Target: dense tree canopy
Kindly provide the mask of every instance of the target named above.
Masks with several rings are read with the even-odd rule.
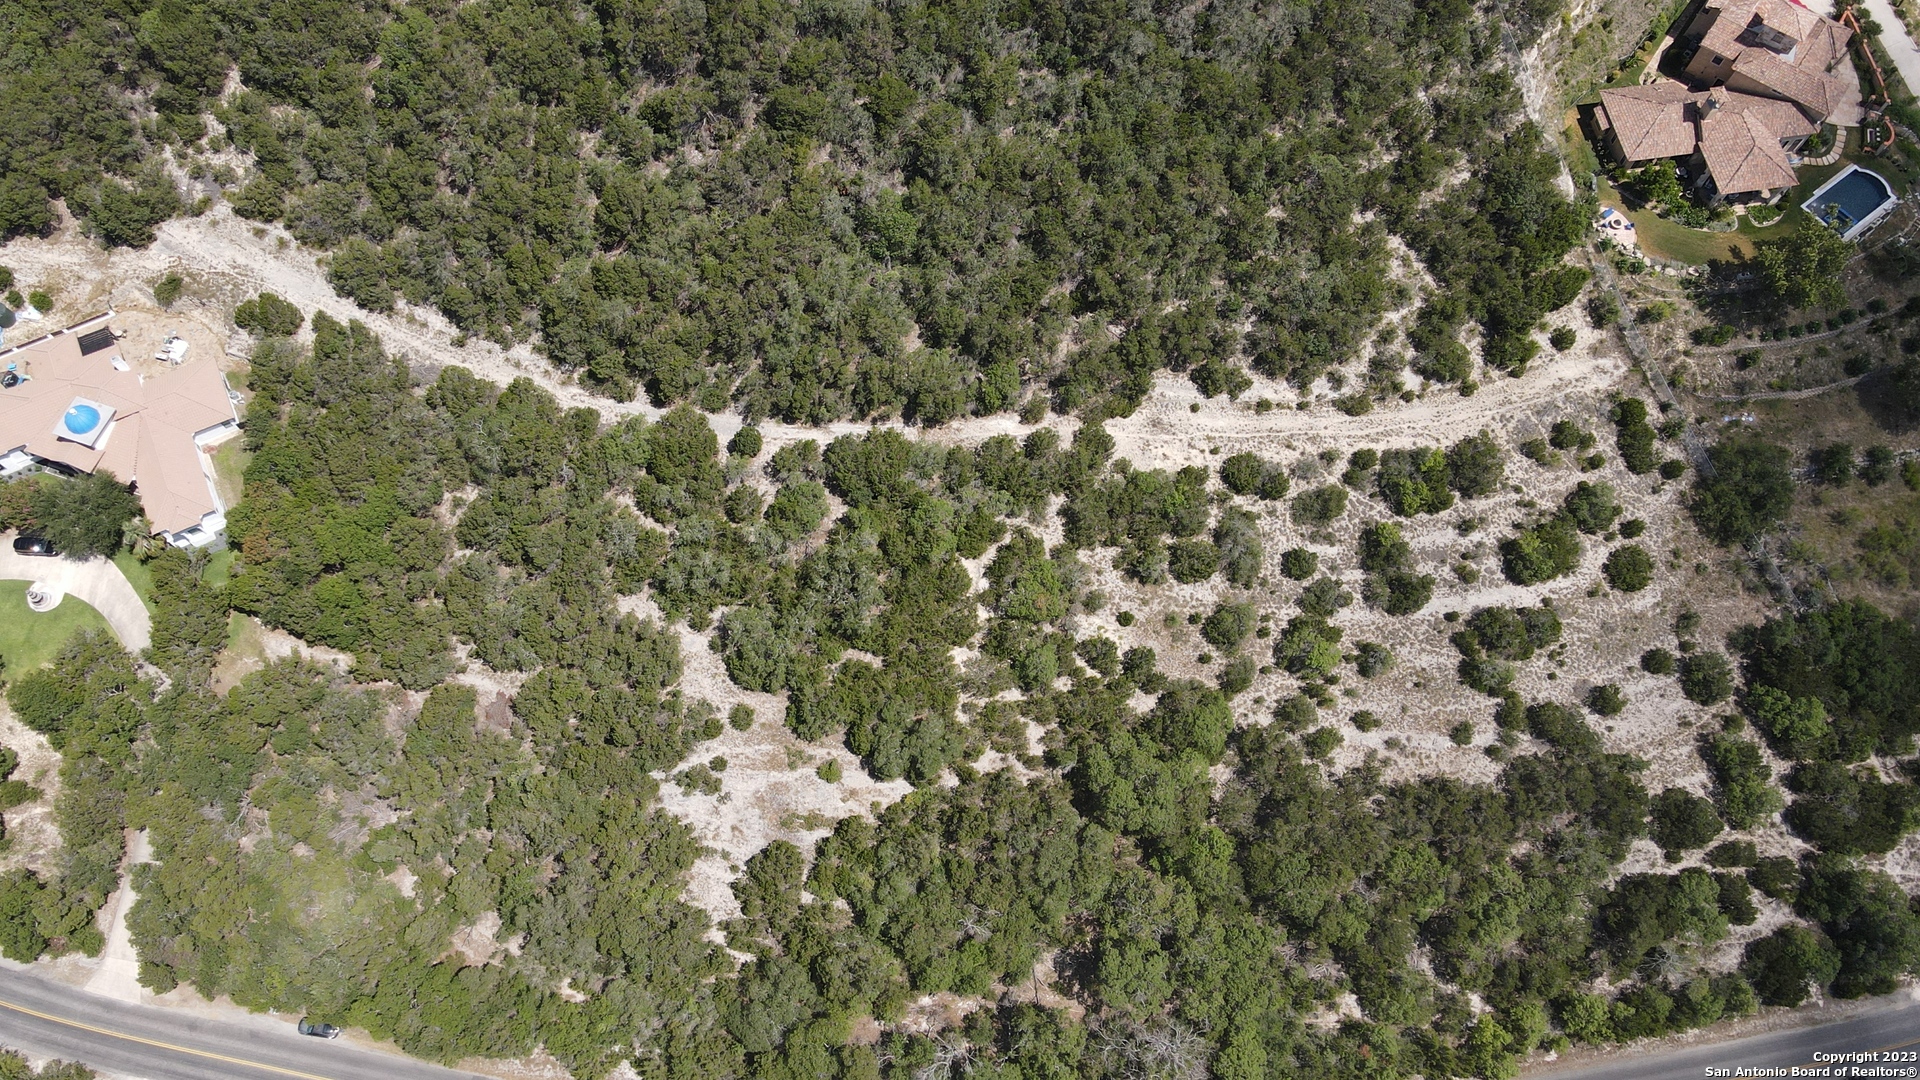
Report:
[[[186,203],[170,172],[321,249],[332,286],[371,311],[434,306],[465,334],[536,346],[594,390],[660,407],[616,423],[521,380],[504,387],[390,357],[362,324],[302,313],[268,292],[235,314],[254,333],[244,498],[228,515],[235,563],[221,586],[181,552],[152,563],[153,641],[141,664],[100,636],[78,637],[47,670],[9,674],[13,713],[62,752],[54,862],[0,876],[0,953],[96,952],[129,827],[153,839],[130,921],[144,984],[336,1019],[435,1060],[544,1051],[584,1078],[627,1063],[645,1077],[1308,1077],[1503,1076],[1535,1045],[1653,1036],[1818,992],[1877,993],[1920,965],[1920,920],[1892,880],[1850,859],[1890,849],[1916,821],[1911,754],[1910,626],[1870,608],[1811,608],[1737,638],[1745,689],[1722,654],[1683,643],[1682,691],[1754,718],[1701,740],[1710,794],[1644,788],[1645,761],[1607,750],[1619,688],[1560,681],[1562,614],[1549,600],[1445,615],[1463,682],[1495,699],[1496,739],[1456,726],[1481,780],[1391,773],[1341,700],[1384,685],[1394,652],[1353,632],[1362,607],[1411,616],[1434,600],[1414,530],[1508,485],[1495,436],[1290,462],[1246,452],[1167,469],[1120,460],[1103,421],[1132,412],[1164,370],[1231,398],[1257,373],[1304,388],[1361,355],[1374,360],[1347,411],[1398,391],[1401,365],[1471,393],[1477,361],[1518,376],[1587,273],[1562,261],[1587,229],[1499,59],[1559,13],[1557,3],[1149,7],[921,0],[892,5],[486,0],[463,5],[185,0],[88,7],[57,0],[18,19],[16,61],[0,72],[0,234],[44,231],[59,197],[104,244],[141,245]],[[658,797],[663,778],[714,795],[721,710],[682,686],[682,639],[707,642],[735,688],[775,698],[800,780],[840,783],[845,749],[869,778],[912,790],[834,821],[799,816],[737,868],[719,926],[685,895],[701,846]],[[1517,523],[1498,548],[1509,581],[1535,587],[1569,576],[1623,512],[1610,486],[1584,484]],[[1792,505],[1784,452],[1729,441],[1695,489],[1694,516],[1722,544],[1764,532]],[[1677,861],[1782,809],[1765,749],[1791,757],[1785,820],[1812,855],[1618,873],[1634,842],[1649,835]],[[1223,654],[1172,665],[1105,624],[1102,574],[1198,600],[1165,614],[1168,638]],[[347,670],[295,657],[215,676],[230,609],[352,658]],[[953,444],[883,425],[796,441],[769,422],[875,418],[925,425],[1017,408],[1024,433]],[[1757,917],[1749,882],[1799,920],[1746,946],[1739,971],[1690,962]],[[1658,456],[1645,404],[1627,400],[1613,414],[1622,462],[1639,474]],[[1629,544],[1605,562],[1616,588],[1644,588],[1664,559]],[[62,485],[70,519],[108,520],[113,492]],[[1283,510],[1307,537],[1268,565],[1261,534]],[[952,1027],[902,1022],[933,993],[968,1005]],[[1408,249],[1432,281],[1417,300],[1387,270]],[[1542,701],[1515,692],[1529,660],[1548,672]],[[1348,994],[1359,1014],[1331,1027],[1308,1020]],[[1552,445],[1587,451],[1594,438],[1567,419]],[[703,409],[747,420],[724,447]],[[1380,315],[1410,305],[1404,353]],[[1070,439],[1041,424],[1048,409],[1079,416]]]
[[[1722,440],[1708,451],[1713,473],[1697,479],[1689,508],[1697,525],[1708,537],[1723,545],[1743,543],[1760,535],[1784,518],[1793,505],[1793,483],[1788,452],[1784,448],[1753,437],[1733,436]]]
[[[1259,596],[1262,462],[1238,495],[1203,469],[1135,469],[1098,423],[955,446],[882,428],[777,447],[721,440],[694,409],[609,424],[522,381],[495,388],[454,367],[420,379],[357,326],[317,315],[310,347],[268,336],[254,359],[245,498],[230,514],[238,559],[218,589],[184,552],[154,561],[153,679],[105,638],[77,638],[56,666],[12,679],[13,712],[62,750],[59,866],[0,878],[7,956],[96,950],[127,827],[147,828],[158,860],[135,870],[141,900],[129,919],[145,981],[353,1023],[428,1058],[525,1054],[537,1042],[582,1076],[634,1059],[689,1078],[851,1073],[903,1080],[943,1056],[1119,1080],[1175,1059],[1231,1077],[1291,1068],[1340,1077],[1357,1035],[1302,1022],[1329,993],[1354,994],[1377,1076],[1499,1074],[1522,1048],[1557,1036],[1602,1041],[1699,1025],[1814,986],[1864,993],[1911,966],[1912,923],[1876,879],[1834,863],[1798,895],[1812,937],[1752,946],[1741,974],[1690,975],[1665,963],[1757,917],[1743,877],[1699,868],[1616,877],[1615,867],[1643,834],[1682,857],[1779,809],[1758,744],[1727,731],[1703,743],[1712,798],[1672,787],[1650,800],[1637,758],[1611,753],[1577,706],[1515,695],[1517,665],[1560,654],[1563,620],[1556,606],[1475,608],[1453,631],[1463,681],[1499,699],[1499,766],[1491,782],[1386,777],[1375,758],[1332,768],[1343,730],[1327,710],[1347,666],[1372,679],[1392,665],[1384,645],[1346,640],[1354,596],[1295,549],[1279,561],[1309,581],[1274,627]],[[888,809],[845,817],[814,850],[778,841],[744,861],[721,949],[682,892],[699,847],[654,798],[664,775],[696,791],[726,764],[682,765],[722,729],[718,709],[681,691],[679,632],[619,611],[634,594],[710,640],[734,684],[784,696],[786,726],[803,741],[844,745],[873,779],[905,778],[916,790]],[[1849,656],[1910,645],[1883,615],[1820,608],[1739,638],[1750,686],[1740,703],[1774,746],[1836,746],[1840,727],[1897,740],[1909,715],[1898,674],[1854,672]],[[1194,632],[1226,656],[1209,682],[1162,673],[1151,647],[1122,647],[1085,620],[1100,610],[1095,562],[1142,580],[1221,579]],[[1887,850],[1916,819],[1909,788],[1841,765],[1805,763],[1791,773],[1787,825],[1829,854]],[[212,664],[230,606],[353,654],[351,673],[297,658],[271,663],[216,691]],[[1360,528],[1361,594],[1391,614],[1418,610],[1433,590],[1397,517]],[[932,1035],[897,1023],[923,994],[983,997],[1046,974],[1088,1014],[1004,1001]],[[1534,532],[1538,558],[1578,556],[1579,518],[1605,519],[1608,493],[1592,490]],[[1680,674],[1700,701],[1725,699],[1735,674],[1719,653],[1693,651]],[[1293,691],[1243,723],[1259,636]],[[462,657],[516,676],[516,690],[493,701],[449,676]],[[1794,893],[1792,863],[1749,871],[1768,896]],[[1032,771],[977,767],[991,748]],[[880,1043],[851,1039],[852,1019],[871,1017]],[[1603,971],[1619,986],[1613,1001],[1589,992]]]
[[[1061,410],[1128,413],[1162,368],[1187,374],[1205,395],[1241,393],[1248,367],[1303,385],[1366,348],[1382,312],[1406,299],[1388,275],[1390,233],[1407,238],[1442,287],[1422,308],[1417,363],[1472,366],[1455,334],[1468,319],[1482,325],[1490,364],[1523,368],[1540,315],[1571,300],[1585,273],[1560,264],[1587,215],[1560,195],[1539,131],[1514,124],[1519,99],[1494,60],[1510,26],[1529,36],[1555,4],[1414,5],[1383,12],[1355,1],[1267,11],[1240,3],[1189,14],[1054,3],[999,9],[962,0],[918,0],[904,7],[795,8],[743,0],[705,6],[628,2],[397,7],[368,0],[324,0],[291,14],[261,0],[148,0],[116,7],[55,0],[8,24],[20,61],[0,73],[0,236],[45,230],[49,198],[63,198],[105,244],[143,246],[186,202],[161,163],[169,159],[247,218],[282,222],[300,241],[328,249],[327,275],[340,293],[377,312],[403,302],[435,306],[464,331],[505,342],[535,339],[553,363],[609,393],[813,422],[851,416],[901,416],[928,424],[1042,397]],[[1421,198],[1457,168],[1470,178],[1437,201]],[[218,99],[232,70],[242,91]]]

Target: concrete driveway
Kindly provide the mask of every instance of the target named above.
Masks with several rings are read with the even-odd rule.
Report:
[[[121,570],[110,560],[99,558],[78,561],[60,557],[30,557],[16,554],[10,545],[14,534],[0,535],[0,580],[41,581],[61,590],[69,597],[78,598],[98,611],[130,652],[139,653],[150,644],[151,615]]]

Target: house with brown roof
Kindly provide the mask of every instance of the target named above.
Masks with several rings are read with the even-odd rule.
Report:
[[[0,351],[0,477],[40,468],[70,474],[104,470],[132,486],[157,534],[179,547],[202,546],[215,540],[225,529],[224,505],[214,485],[208,448],[239,431],[233,393],[212,358],[194,358],[145,373],[124,357],[104,314],[52,334]]]
[[[1665,158],[1680,159],[1698,189],[1711,201],[1772,202],[1796,184],[1793,155],[1825,122],[1857,123],[1859,85],[1846,53],[1852,30],[1791,0],[1706,0],[1682,41],[1694,49],[1683,68],[1692,85],[1672,79],[1603,91],[1592,121],[1610,154],[1625,165],[1639,165]]]
[[[1698,42],[1684,69],[1688,78],[1701,85],[1792,102],[1818,121],[1824,121],[1858,92],[1846,50],[1853,32],[1841,23],[1818,14],[1795,0],[1707,0],[1682,40]]]

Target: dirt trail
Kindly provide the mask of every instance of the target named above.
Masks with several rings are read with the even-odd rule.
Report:
[[[84,987],[90,993],[133,1003],[149,1002],[154,995],[138,982],[139,959],[130,939],[127,917],[138,897],[132,882],[131,867],[153,861],[147,831],[130,831],[126,854],[122,864],[120,884],[114,896],[102,913],[106,922],[106,945],[98,961],[98,969]]]
[[[1146,402],[1131,416],[1105,425],[1116,441],[1115,454],[1145,468],[1205,463],[1216,445],[1222,454],[1251,450],[1277,454],[1284,449],[1392,447],[1448,444],[1487,428],[1498,434],[1562,412],[1569,400],[1602,393],[1619,382],[1628,367],[1607,343],[1583,341],[1561,356],[1546,355],[1520,380],[1495,375],[1471,397],[1461,398],[1454,389],[1436,386],[1412,403],[1391,402],[1364,416],[1346,417],[1328,402],[1316,401],[1306,410],[1278,408],[1262,416],[1245,403],[1266,393],[1291,393],[1276,386],[1259,384],[1238,403],[1203,399],[1187,379],[1161,374]],[[955,433],[963,424],[942,428],[942,434]]]
[[[1333,764],[1348,768],[1370,751],[1385,751],[1392,775],[1443,774],[1490,781],[1497,766],[1482,752],[1492,734],[1489,699],[1458,686],[1440,612],[1555,598],[1574,647],[1563,663],[1523,665],[1521,689],[1533,697],[1576,699],[1592,682],[1621,681],[1636,701],[1609,729],[1613,741],[1643,754],[1667,782],[1697,783],[1700,767],[1680,726],[1696,720],[1667,686],[1637,677],[1637,649],[1666,622],[1689,583],[1677,579],[1631,597],[1591,592],[1607,545],[1591,542],[1577,575],[1523,590],[1503,583],[1492,544],[1512,524],[1559,500],[1580,475],[1568,465],[1545,469],[1512,455],[1505,489],[1437,517],[1403,522],[1423,570],[1440,578],[1432,605],[1418,618],[1392,618],[1357,603],[1338,618],[1352,640],[1382,641],[1402,662],[1391,676],[1346,685],[1326,721],[1338,723],[1357,707],[1375,711],[1382,726],[1364,735],[1352,730]],[[1435,385],[1410,402],[1390,401],[1362,417],[1341,414],[1326,384],[1314,386],[1304,410],[1284,404],[1260,413],[1254,402],[1300,400],[1293,387],[1260,378],[1241,400],[1204,399],[1183,376],[1162,376],[1134,415],[1107,423],[1119,456],[1139,467],[1217,466],[1223,455],[1251,450],[1297,469],[1296,486],[1332,481],[1340,466],[1320,471],[1312,455],[1364,447],[1444,446],[1485,429],[1510,449],[1567,415],[1602,430],[1606,397],[1630,376],[1617,339],[1581,326],[1576,344],[1564,353],[1545,348],[1523,379],[1491,375],[1472,397]],[[610,402],[553,371],[526,346],[506,350],[482,341],[455,346],[455,329],[433,312],[369,313],[334,295],[312,253],[283,234],[236,219],[224,206],[199,219],[168,222],[149,250],[104,252],[68,227],[51,240],[16,242],[0,252],[29,287],[56,287],[64,309],[151,307],[150,282],[171,268],[189,279],[189,301],[203,319],[224,320],[232,305],[264,288],[308,310],[361,320],[410,363],[464,366],[496,384],[529,377],[567,406],[589,406],[608,418],[659,413],[645,402]],[[737,911],[729,886],[746,859],[776,837],[807,846],[848,813],[869,813],[904,796],[906,783],[876,783],[843,748],[800,744],[784,729],[782,698],[748,693],[731,684],[705,636],[681,628],[687,694],[719,705],[750,704],[758,715],[750,731],[728,731],[691,753],[682,767],[726,757],[717,795],[662,785],[661,806],[692,825],[706,852],[690,875],[686,898],[722,920]],[[1238,591],[1218,584],[1141,588],[1113,570],[1111,550],[1084,556],[1110,605],[1082,619],[1080,630],[1156,648],[1169,675],[1210,680],[1218,673],[1198,658],[1204,647],[1184,618]],[[1324,567],[1357,595],[1361,576],[1351,557],[1362,523],[1388,516],[1368,492],[1357,492],[1347,515],[1330,529],[1300,529],[1278,503],[1258,507],[1269,576],[1245,595],[1278,626],[1292,613],[1299,586],[1279,581],[1272,564],[1289,546],[1318,550]],[[1682,544],[1674,491],[1626,474],[1610,452],[1605,470],[1583,477],[1614,482],[1630,515],[1648,519],[1651,550]],[[964,445],[1034,429],[1005,414],[964,419],[910,436]],[[1298,686],[1276,671],[1261,677],[1235,707],[1251,723]],[[814,428],[766,422],[760,426],[768,450],[805,438],[824,440],[873,425],[847,422]],[[1473,746],[1456,746],[1446,732],[1463,719],[1479,727]],[[814,769],[831,756],[842,766],[839,784],[822,781]],[[259,633],[261,658],[287,651],[287,643]],[[741,424],[737,415],[711,418],[723,441]],[[1451,573],[1462,562],[1477,566],[1480,580],[1470,585]],[[1079,423],[1051,416],[1044,422],[1069,439]],[[637,596],[622,605],[640,616],[658,614]],[[512,686],[487,684],[485,698],[512,693]],[[1140,615],[1130,628],[1117,625],[1122,609]],[[1041,532],[1057,541],[1059,520],[1050,517]]]
[[[0,248],[0,264],[13,268],[23,288],[45,288],[57,297],[48,321],[57,326],[103,309],[153,309],[151,284],[171,270],[188,279],[187,294],[175,307],[212,315],[225,326],[232,307],[262,291],[272,291],[307,312],[324,311],[339,320],[357,319],[379,334],[387,351],[414,364],[465,366],[478,376],[502,385],[524,376],[551,392],[563,407],[591,407],[610,420],[632,415],[656,417],[664,411],[642,401],[618,402],[594,392],[554,369],[527,344],[508,349],[475,338],[457,346],[458,330],[435,310],[404,304],[391,314],[367,311],[335,293],[320,264],[323,253],[296,243],[284,228],[247,222],[222,203],[201,217],[163,222],[149,248],[105,250],[82,234],[72,219],[62,215],[62,225],[51,237],[16,240]],[[872,425],[850,421],[814,429],[770,422],[760,428],[771,445],[865,430]],[[1003,415],[967,420],[943,430],[943,434],[971,440],[1022,429],[1016,417]],[[723,443],[741,424],[738,415],[717,415],[711,419]]]
[[[499,385],[524,376],[546,389],[565,407],[591,407],[610,419],[634,415],[656,417],[663,411],[643,401],[617,402],[593,392],[552,368],[526,344],[507,350],[477,339],[456,346],[457,330],[436,311],[406,305],[391,315],[367,311],[336,295],[318,262],[321,252],[298,245],[282,227],[248,223],[220,204],[203,216],[165,222],[150,248],[103,250],[67,219],[51,238],[19,240],[0,248],[0,263],[11,267],[27,287],[48,287],[59,300],[54,319],[114,307],[152,307],[151,283],[172,269],[189,279],[187,305],[215,309],[221,318],[237,303],[263,290],[275,292],[307,312],[323,310],[339,320],[359,319],[380,335],[388,351],[415,364],[460,365]],[[1388,445],[1469,434],[1504,417],[1550,403],[1571,392],[1601,388],[1619,376],[1621,364],[1585,340],[1564,356],[1547,352],[1523,380],[1493,379],[1473,399],[1459,400],[1443,388],[1412,404],[1393,403],[1366,417],[1347,418],[1323,403],[1303,412],[1280,410],[1258,417],[1247,403],[1264,396],[1292,398],[1292,390],[1261,380],[1239,403],[1202,399],[1185,379],[1164,376],[1135,417],[1109,424],[1111,431],[1135,430],[1134,442],[1158,444],[1170,438],[1228,438],[1257,441],[1320,434],[1337,435],[1340,441]],[[965,418],[920,434],[942,442],[977,442],[996,434],[1020,434],[1033,429],[1009,414]],[[769,447],[867,430],[871,423],[846,421],[815,428],[768,421],[759,426]],[[738,415],[724,414],[710,418],[723,442],[741,425]],[[1069,435],[1076,422],[1051,416],[1043,423]],[[1186,411],[1194,401],[1202,404],[1198,414]],[[1147,464],[1144,454],[1132,453],[1137,464]]]

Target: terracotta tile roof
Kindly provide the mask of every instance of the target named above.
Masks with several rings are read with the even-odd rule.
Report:
[[[1843,102],[1848,88],[1836,78],[1822,70],[1808,68],[1788,62],[1763,49],[1747,49],[1744,54],[1734,59],[1732,68],[1734,79],[1749,80],[1756,86],[1785,98],[1820,118],[1828,116]]]
[[[1728,58],[1730,74],[1745,77],[1758,87],[1801,105],[1820,121],[1844,103],[1850,91],[1846,82],[1830,72],[1835,65],[1847,62],[1845,53],[1852,31],[1840,23],[1820,15],[1793,0],[1709,0],[1703,16],[1713,18],[1701,39],[1700,50]],[[1757,23],[1784,36],[1791,45],[1782,53],[1766,47],[1757,31],[1749,32]]]
[[[1706,92],[1693,92],[1677,81],[1666,80],[1655,84],[1602,91],[1602,120],[1615,131],[1629,163],[1690,155],[1701,142],[1700,120],[1708,114],[1708,102],[1726,113],[1750,116],[1771,134],[1773,141],[1812,134],[1820,127],[1790,102],[1720,87]],[[1723,133],[1720,138],[1723,147],[1728,136]]]
[[[1788,101],[1735,91],[1729,92],[1723,88],[1713,93],[1724,95],[1723,104],[1726,108],[1755,115],[1779,140],[1810,135],[1819,130],[1820,125],[1809,119],[1799,107]]]
[[[13,388],[0,389],[0,453],[16,449],[87,472],[108,470],[120,480],[135,482],[147,516],[158,532],[176,532],[198,525],[206,515],[221,509],[202,465],[194,436],[237,419],[224,378],[211,359],[196,360],[150,378],[113,367],[117,348],[81,354],[78,332],[105,326],[104,316],[0,355],[0,369],[11,362],[26,379]],[[116,410],[103,440],[93,449],[55,436],[55,426],[75,397],[86,397]]]
[[[1700,151],[1717,187],[1723,195],[1749,193],[1789,187],[1796,183],[1796,175],[1776,137],[1753,112],[1730,109],[1719,109],[1704,116],[1699,125],[1701,134]]]
[[[1693,151],[1697,136],[1686,106],[1699,96],[1678,82],[1665,81],[1647,85],[1601,91],[1601,106],[1607,121],[1616,134],[1623,154],[1629,163],[1686,155]]]

